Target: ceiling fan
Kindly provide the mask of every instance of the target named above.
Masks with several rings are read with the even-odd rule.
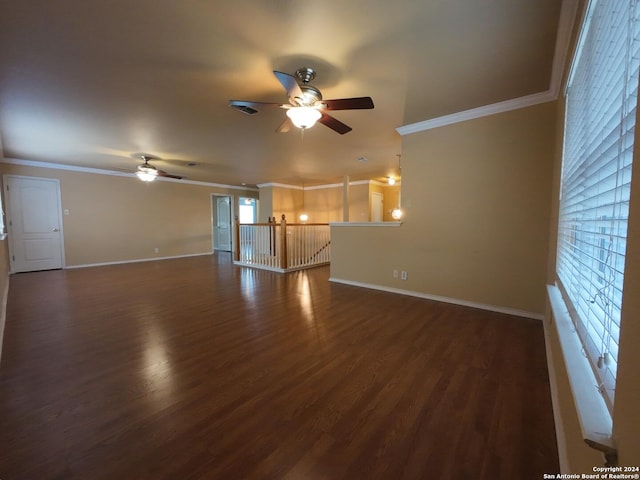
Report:
[[[138,156],[143,160],[144,163],[137,166],[136,174],[140,180],[147,182],[154,181],[157,176],[176,179],[182,179],[182,176],[172,175],[162,170],[158,169],[154,166],[149,163],[149,160],[159,160],[158,158],[143,154]]]
[[[304,130],[312,127],[315,123],[319,122],[340,134],[346,134],[353,129],[325,112],[335,110],[374,109],[373,100],[369,97],[363,97],[327,100],[323,100],[320,90],[309,83],[315,78],[316,74],[313,69],[306,67],[297,70],[294,76],[274,70],[274,74],[286,91],[289,98],[289,103],[277,103],[231,100],[229,105],[234,108],[246,114],[253,114],[258,113],[257,107],[276,107],[286,109],[287,118],[275,131],[282,132],[288,132],[293,125]]]

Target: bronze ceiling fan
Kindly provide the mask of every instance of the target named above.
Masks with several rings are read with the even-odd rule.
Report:
[[[166,172],[157,168],[149,163],[149,160],[159,160],[159,158],[144,154],[142,154],[137,156],[142,159],[144,163],[137,166],[136,174],[140,180],[148,182],[154,181],[156,177],[163,177],[177,179],[182,179],[182,176],[173,175]]]
[[[309,83],[315,78],[316,74],[313,69],[307,67],[296,70],[295,76],[273,70],[274,74],[286,91],[289,98],[289,103],[277,103],[231,100],[229,105],[235,109],[247,114],[253,114],[258,113],[257,107],[275,107],[286,109],[287,118],[275,131],[282,132],[288,132],[293,125],[304,130],[312,127],[317,121],[340,134],[348,133],[352,128],[325,112],[328,111],[362,109],[374,109],[374,104],[371,97],[362,97],[328,100],[323,100],[320,90]]]

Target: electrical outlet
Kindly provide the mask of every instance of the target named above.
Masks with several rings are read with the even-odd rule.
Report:
[[[397,269],[394,269],[393,272],[393,278],[398,278],[399,273]]]
[[[408,276],[408,275],[407,271],[402,271],[401,274],[401,280],[407,280]]]
[[[159,248],[157,247],[155,247],[154,250],[155,253],[159,253]]]

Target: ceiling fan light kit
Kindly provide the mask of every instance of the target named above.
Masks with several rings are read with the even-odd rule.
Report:
[[[146,155],[140,155],[140,157],[144,163],[140,165],[138,165],[137,169],[136,174],[139,179],[144,182],[153,182],[158,175],[158,170],[153,166],[148,163],[149,157]]]
[[[328,100],[323,100],[320,90],[309,83],[315,78],[316,73],[313,69],[307,67],[296,70],[295,76],[273,70],[274,74],[287,93],[289,102],[284,104],[277,103],[231,100],[229,106],[245,114],[253,114],[258,112],[257,108],[264,107],[274,107],[286,109],[287,120],[275,131],[284,133],[288,131],[291,124],[303,130],[313,127],[317,121],[340,134],[348,133],[352,128],[328,114],[327,111],[334,110],[373,109],[374,105],[371,97],[363,97]]]
[[[314,107],[308,107],[302,106],[300,107],[293,107],[287,110],[286,114],[291,120],[295,126],[301,129],[307,129],[313,127],[317,121],[321,118],[322,115],[319,110]]]
[[[149,164],[149,160],[152,159],[158,160],[158,158],[149,156],[145,154],[142,155],[136,154],[133,155],[142,159],[144,163],[137,166],[136,174],[139,179],[144,182],[151,182],[155,180],[159,176],[177,179],[182,179],[183,177],[175,175],[168,174],[167,172],[157,169],[154,165]]]
[[[154,181],[158,174],[154,169],[139,169],[136,173],[137,177],[141,180],[145,182],[150,182]]]

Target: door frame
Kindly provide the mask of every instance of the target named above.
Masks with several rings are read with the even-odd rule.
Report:
[[[16,273],[14,269],[14,244],[12,224],[13,219],[10,215],[11,209],[11,194],[8,190],[8,179],[41,180],[50,181],[54,183],[56,187],[57,213],[60,231],[61,269],[66,269],[65,247],[64,240],[65,240],[64,229],[61,194],[60,181],[58,178],[43,177],[9,174],[2,174],[2,188],[4,203],[6,224],[5,227],[7,231],[9,254],[9,269],[11,274]]]
[[[384,222],[384,194],[380,192],[372,192],[370,199],[370,222]],[[374,220],[374,211],[378,201],[380,205],[380,220]]]
[[[231,194],[215,193],[211,193],[210,197],[211,219],[211,239],[212,253],[215,253],[216,249],[215,234],[215,230],[217,222],[217,212],[216,199],[222,197],[227,197],[230,201],[230,214],[229,223],[231,243],[231,253],[235,252],[236,243],[234,223],[235,219],[235,196]]]

